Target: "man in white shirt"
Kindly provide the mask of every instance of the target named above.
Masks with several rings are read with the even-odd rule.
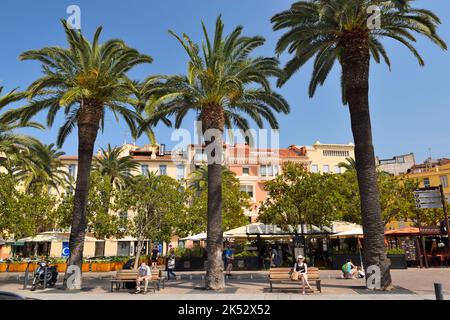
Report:
[[[147,266],[145,262],[143,262],[138,269],[138,276],[136,282],[137,289],[136,293],[140,293],[141,288],[140,287],[140,286],[143,280],[144,282],[144,293],[146,293],[147,292],[148,282],[152,278],[152,274],[151,267]]]

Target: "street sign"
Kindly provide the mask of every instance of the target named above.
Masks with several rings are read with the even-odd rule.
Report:
[[[421,204],[416,204],[416,208],[419,209],[429,209],[442,208],[442,204],[440,203],[425,203]]]
[[[437,203],[441,205],[442,205],[442,201],[440,197],[438,198],[419,198],[415,199],[415,203],[421,204],[430,203]]]
[[[69,242],[63,242],[62,252],[61,256],[64,257],[69,257],[70,253],[69,244]]]
[[[421,189],[414,191],[414,196],[417,210],[418,209],[429,209],[442,208],[442,197],[439,188],[424,188],[426,189]]]

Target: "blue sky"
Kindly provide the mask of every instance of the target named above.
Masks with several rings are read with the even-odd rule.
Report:
[[[41,74],[38,62],[19,62],[18,57],[22,51],[53,45],[65,46],[65,38],[59,19],[67,17],[66,8],[73,3],[81,7],[82,30],[90,39],[98,25],[105,27],[101,39],[122,38],[131,46],[154,57],[154,64],[137,67],[131,74],[132,78],[142,79],[151,74],[180,74],[185,72],[187,58],[177,41],[167,33],[168,29],[189,34],[195,41],[201,41],[201,19],[211,30],[218,14],[222,14],[227,33],[236,25],[243,24],[245,35],[263,35],[267,40],[266,45],[256,52],[261,55],[273,56],[276,41],[281,34],[272,32],[269,20],[272,15],[287,8],[294,1],[282,0],[184,0],[150,1],[138,0],[118,1],[96,0],[77,1],[73,0],[21,1],[0,1],[0,32],[3,45],[0,51],[0,85],[8,90],[18,87],[24,89]],[[428,156],[430,147],[433,157],[450,157],[449,121],[450,117],[450,89],[448,74],[450,70],[450,53],[441,51],[427,40],[421,38],[416,46],[426,59],[426,67],[420,68],[407,49],[389,40],[384,40],[394,67],[390,73],[386,66],[372,64],[370,96],[373,134],[376,154],[383,158],[414,151],[417,161],[422,161]],[[352,141],[348,109],[341,104],[339,82],[340,68],[337,64],[324,87],[318,89],[315,98],[309,99],[307,92],[311,71],[311,62],[279,91],[289,101],[292,110],[290,115],[279,115],[281,146],[311,144],[318,140],[324,143],[347,143]],[[417,6],[430,9],[439,15],[443,22],[438,31],[450,45],[450,0],[417,0]],[[97,146],[122,144],[128,132],[124,122],[116,123],[110,114],[106,122],[105,132],[99,135]],[[45,131],[24,130],[47,143],[55,142],[58,126],[63,120],[61,115],[53,127]],[[171,129],[159,125],[156,129],[158,141],[167,144],[169,148],[176,143],[170,141]],[[77,148],[76,131],[67,140],[63,148],[68,155],[75,155]],[[186,129],[192,129],[192,116],[185,123]],[[136,142],[143,145],[147,140],[142,138]],[[39,115],[36,120],[43,121],[45,115]],[[286,55],[281,57],[282,63],[288,59]]]

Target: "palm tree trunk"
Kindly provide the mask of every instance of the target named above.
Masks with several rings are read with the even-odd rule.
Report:
[[[386,290],[392,283],[390,272],[390,262],[387,257],[384,242],[384,225],[382,219],[379,191],[377,181],[374,147],[373,148],[369,104],[369,84],[370,54],[364,39],[353,38],[347,41],[342,60],[343,78],[344,91],[349,104],[351,123],[355,146],[356,167],[361,203],[362,222],[364,233],[364,265],[368,276],[367,268],[371,266],[379,266],[381,278],[380,280],[381,289]]]
[[[69,243],[70,254],[68,262],[68,266],[74,265],[79,267],[81,273],[82,267],[84,242],[87,224],[86,207],[88,198],[89,182],[94,147],[99,127],[99,123],[102,115],[102,107],[94,104],[85,103],[80,109],[80,115],[78,121],[78,168],[75,192],[70,236]],[[82,289],[80,288],[69,288],[67,282],[70,274],[66,272],[64,280],[64,287],[68,289]],[[79,283],[81,287],[81,278]]]
[[[207,247],[208,259],[205,282],[206,289],[211,290],[221,290],[225,288],[224,277],[224,266],[222,258],[223,246],[222,209],[222,167],[223,141],[222,136],[224,125],[224,117],[222,108],[212,106],[205,110],[202,118],[204,134],[208,129],[217,130],[214,138],[206,142],[206,148],[214,147],[213,153],[207,152],[208,170],[208,179],[207,230]],[[215,162],[214,159],[221,159]]]

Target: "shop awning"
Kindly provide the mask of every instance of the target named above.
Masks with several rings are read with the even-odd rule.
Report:
[[[331,229],[327,227],[319,227],[312,225],[303,225],[303,229],[301,225],[295,226],[288,226],[285,230],[275,225],[266,224],[260,223],[254,223],[227,231],[223,233],[224,238],[253,238],[257,237],[266,238],[271,238],[275,237],[280,238],[292,238],[293,235],[298,234],[302,234],[302,228],[305,235],[325,235],[331,233]]]
[[[355,228],[345,231],[331,235],[330,237],[335,238],[345,238],[358,237],[362,237],[363,235],[363,231],[361,227],[357,227],[359,228]]]
[[[17,242],[68,242],[70,237],[70,233],[66,232],[43,232],[33,237],[29,237],[17,240],[19,241]],[[97,241],[97,239],[86,235],[85,238],[85,242],[93,242]]]
[[[186,240],[197,241],[206,240],[207,236],[208,235],[204,232],[199,234],[198,234],[187,237],[181,239],[179,240],[186,241]]]
[[[419,228],[415,227],[406,227],[404,228],[403,228],[391,230],[386,231],[385,234],[387,236],[399,237],[404,236],[417,236],[422,235],[424,236],[441,235],[441,231],[439,227],[423,227]]]

